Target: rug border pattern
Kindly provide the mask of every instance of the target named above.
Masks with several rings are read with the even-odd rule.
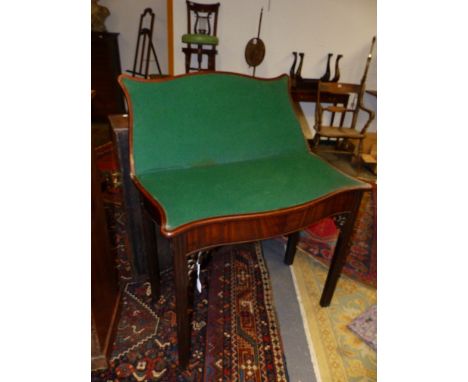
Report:
[[[126,350],[110,358],[110,363],[118,359],[127,354],[131,351],[137,348],[157,335],[160,319],[159,317],[149,306],[128,290],[128,286],[136,284],[141,284],[138,282],[131,282],[126,284],[124,291],[125,294],[136,301],[148,311],[156,320],[154,331],[146,337],[135,344]],[[148,282],[142,283],[146,288],[150,285]]]

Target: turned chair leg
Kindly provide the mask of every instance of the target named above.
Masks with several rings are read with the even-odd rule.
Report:
[[[187,52],[185,54],[185,72],[188,73],[189,73],[190,67],[190,58],[191,54]]]
[[[357,160],[356,164],[358,169],[360,169],[362,164],[362,159],[361,161],[362,154],[362,150],[363,146],[362,142],[364,141],[360,140],[359,139],[357,154]]]
[[[149,213],[143,208],[142,214],[143,216],[143,225],[145,241],[146,246],[145,247],[148,270],[148,274],[151,287],[151,292],[152,303],[156,303],[160,296],[161,289],[160,288],[160,271],[159,267],[157,243],[156,231],[156,227],[154,222]]]
[[[358,172],[361,170],[361,164],[362,144],[362,140],[359,140],[357,144],[358,145],[354,147],[351,158],[351,162]]]
[[[190,72],[191,56],[192,49],[190,44],[188,44],[188,45],[184,53],[185,53],[185,72],[188,73]]]
[[[198,70],[201,70],[202,56],[202,46],[200,45],[198,45],[197,55],[198,63]]]
[[[300,233],[299,231],[288,235],[288,240],[284,259],[284,263],[287,265],[292,265],[294,260],[297,245],[299,241]]]
[[[216,59],[216,53],[215,49],[212,49],[212,53],[211,51],[208,55],[208,69],[214,71],[216,70],[215,57]]]

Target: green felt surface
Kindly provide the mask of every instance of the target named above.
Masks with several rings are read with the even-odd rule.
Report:
[[[184,224],[203,219],[229,215],[265,212],[299,205],[338,190],[364,184],[339,172],[316,156],[309,153],[297,119],[294,113],[288,96],[287,81],[285,77],[271,81],[262,81],[240,76],[218,73],[182,77],[172,80],[158,83],[136,81],[124,76],[123,81],[129,92],[132,103],[135,175],[141,183],[161,205],[166,215],[166,230],[172,230]]]
[[[139,180],[164,208],[167,218],[167,229],[172,229],[189,222],[211,217],[271,211],[302,204],[339,189],[360,184],[361,183],[342,174],[320,159],[305,152],[290,152],[272,157],[220,165],[155,172],[139,176]]]
[[[287,77],[272,81],[263,81],[240,76],[224,74],[207,74],[181,77],[172,80],[158,83],[137,81],[127,78],[123,80],[130,94],[133,108],[134,122],[133,134],[134,146],[135,172],[139,174],[159,169],[202,166],[234,162],[265,157],[292,150],[306,150],[306,145],[298,122],[295,116],[288,96]]]
[[[182,37],[182,43],[200,44],[213,45],[217,45],[219,41],[218,37],[209,35],[199,34],[184,34]]]

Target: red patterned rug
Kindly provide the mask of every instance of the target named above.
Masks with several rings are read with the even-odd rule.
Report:
[[[195,307],[192,319],[192,346],[189,367],[183,373],[178,369],[174,288],[171,271],[162,274],[162,295],[156,306],[152,307],[150,302],[151,296],[149,283],[128,283],[124,291],[123,306],[113,347],[109,369],[92,372],[92,382],[167,381],[230,381],[235,382],[288,381],[287,372],[277,319],[272,300],[270,280],[259,243],[222,247],[214,255],[207,269],[202,272],[202,294],[195,293]]]
[[[354,229],[351,240],[351,248],[343,272],[354,279],[371,286],[377,287],[377,257],[376,200],[377,192],[376,185],[373,185],[373,189],[369,192],[364,193]],[[301,238],[298,246],[315,258],[329,266],[338,235],[338,230],[331,218],[327,218],[309,227],[301,233]]]
[[[270,381],[287,381],[287,375],[285,362],[276,314],[274,309],[269,275],[261,251],[261,246],[257,243],[254,247],[250,244],[221,248],[212,259],[208,311],[208,323],[206,345],[204,381],[247,381],[251,382]]]

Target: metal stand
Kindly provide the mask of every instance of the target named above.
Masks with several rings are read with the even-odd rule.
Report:
[[[145,78],[149,78],[149,71],[150,57],[152,53],[160,76],[162,74],[155,48],[152,41],[154,20],[154,14],[151,8],[146,8],[140,18],[136,49],[134,61],[133,70],[126,70],[134,76],[141,76]],[[146,14],[149,16],[149,28],[143,27]],[[145,67],[143,72],[143,63],[145,63]]]

